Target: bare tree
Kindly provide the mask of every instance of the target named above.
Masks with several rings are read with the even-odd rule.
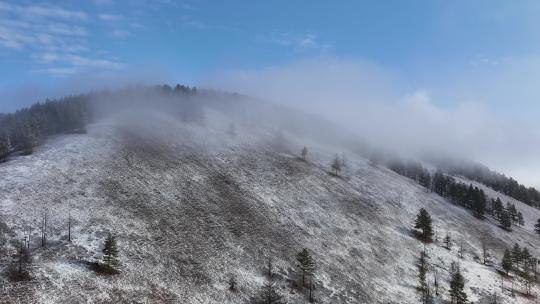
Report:
[[[46,243],[46,239],[47,221],[47,212],[45,211],[44,210],[43,215],[41,229],[41,243],[42,247],[45,247]]]
[[[482,240],[482,247],[483,263],[485,266],[488,261],[489,255],[486,241],[484,240]]]

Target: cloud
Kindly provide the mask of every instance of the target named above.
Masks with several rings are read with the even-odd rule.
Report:
[[[281,32],[275,32],[268,35],[257,36],[256,40],[261,42],[284,46],[291,47],[297,52],[313,50],[324,52],[328,51],[332,49],[332,45],[327,43],[323,43],[319,41],[318,35],[311,33],[303,33]]]
[[[99,13],[98,18],[104,21],[111,22],[116,22],[124,20],[124,18],[122,15],[114,14],[100,14]]]
[[[129,32],[130,31],[117,29],[112,31],[109,34],[110,37],[117,38],[121,39],[129,37],[132,34]]]
[[[69,10],[54,6],[29,5],[27,6],[12,4],[4,2],[0,2],[0,11],[2,11],[18,15],[23,15],[30,20],[34,17],[40,17],[55,18],[66,19],[87,20],[88,16],[85,12],[77,10]]]
[[[126,66],[125,64],[117,62],[104,59],[83,57],[83,56],[71,54],[49,53],[44,53],[42,54],[37,54],[33,55],[34,59],[42,63],[64,63],[74,67],[88,67],[92,68],[115,69],[120,69]]]
[[[352,130],[375,146],[410,155],[422,156],[429,154],[452,156],[478,161],[502,172],[518,178],[521,182],[540,187],[540,177],[536,174],[540,169],[540,124],[533,120],[524,120],[522,116],[515,117],[498,111],[485,99],[461,99],[462,94],[444,95],[444,99],[453,99],[451,104],[438,101],[437,84],[432,87],[420,87],[413,85],[404,77],[395,71],[368,61],[327,57],[319,57],[309,60],[304,60],[257,70],[239,70],[220,73],[206,81],[203,85],[245,93],[323,116]],[[493,91],[507,83],[506,78],[503,74],[503,81],[490,81]]]

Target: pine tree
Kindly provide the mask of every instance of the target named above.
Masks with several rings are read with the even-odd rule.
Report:
[[[450,283],[450,289],[449,291],[451,299],[451,303],[454,304],[466,304],[468,301],[467,295],[464,291],[464,287],[465,283],[464,279],[459,269],[452,276]]]
[[[501,265],[506,272],[507,276],[509,272],[510,271],[511,271],[513,267],[513,262],[511,254],[509,250],[507,249],[506,249],[503,256],[502,260]]]
[[[307,156],[308,152],[308,149],[304,146],[301,152],[302,159],[305,160]]]
[[[0,131],[0,162],[3,162],[6,158],[9,152],[10,145],[9,142],[9,138],[7,134],[7,132],[4,132]]]
[[[427,270],[428,270],[427,259],[426,260],[427,255],[426,255],[425,251],[422,251],[419,258],[418,259],[417,265],[418,269],[418,291],[420,292],[421,296],[422,303],[425,303],[427,298],[428,286],[426,278]]]
[[[263,285],[261,289],[257,300],[256,303],[265,304],[279,304],[283,303],[282,300],[282,296],[277,292],[276,287],[274,282],[270,281],[266,281],[264,285]]]
[[[524,264],[524,269],[528,268],[527,267],[526,263],[528,263],[531,257],[530,253],[529,252],[528,248],[524,247],[522,250],[520,257],[520,259]]]
[[[336,155],[331,164],[331,169],[332,169],[334,174],[337,176],[341,170],[342,165],[341,160],[340,160],[338,155]]]
[[[511,231],[512,222],[510,214],[507,210],[503,210],[500,215],[500,217],[499,221],[501,225],[505,230],[510,231]]]
[[[307,248],[303,248],[296,256],[296,259],[298,263],[297,267],[301,270],[302,274],[302,287],[305,287],[305,280],[306,276],[310,276],[314,274],[316,268],[316,264],[313,258],[309,252]]]
[[[416,219],[414,228],[416,229],[420,229],[422,233],[421,235],[422,239],[425,243],[429,242],[432,240],[433,232],[432,225],[432,221],[431,217],[427,211],[423,208],[421,208],[418,214]]]
[[[104,243],[104,247],[102,251],[103,253],[103,260],[109,270],[113,267],[111,266],[117,263],[118,250],[117,246],[116,239],[113,235],[109,234],[106,239]]]
[[[502,214],[503,208],[502,202],[498,196],[496,200],[492,200],[492,211],[493,215],[496,220],[500,220],[501,212]]]
[[[512,249],[512,260],[515,265],[516,269],[519,269],[519,265],[521,261],[521,257],[522,253],[520,246],[516,243],[515,243]]]

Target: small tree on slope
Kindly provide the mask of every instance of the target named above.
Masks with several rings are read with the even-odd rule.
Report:
[[[114,236],[110,234],[109,234],[105,241],[103,251],[103,261],[104,261],[106,265],[108,270],[112,270],[112,265],[115,265],[117,262],[118,250],[116,240]]]
[[[297,254],[296,259],[298,263],[298,268],[301,270],[302,274],[302,287],[305,287],[305,280],[306,276],[310,276],[314,273],[316,268],[316,264],[313,258],[307,249],[308,248],[305,248]]]
[[[419,292],[421,297],[422,303],[426,303],[426,301],[428,297],[428,286],[426,278],[427,271],[428,269],[426,255],[425,251],[422,251],[419,258],[417,263],[418,271],[418,290]]]
[[[416,219],[414,228],[416,229],[420,229],[422,233],[421,238],[422,236],[422,240],[426,243],[431,241],[433,236],[432,221],[431,217],[427,211],[423,208],[419,210],[419,212]]]
[[[255,303],[260,304],[279,304],[283,303],[282,301],[282,297],[276,290],[275,283],[270,281],[266,281],[264,285],[262,287],[259,294],[257,299],[256,299]]]
[[[331,164],[331,168],[334,174],[337,176],[341,170],[342,165],[341,161],[338,156],[337,154]]]
[[[459,269],[452,275],[452,276],[449,293],[450,293],[451,301],[452,304],[466,304],[468,301],[467,295],[464,291],[464,287],[465,283],[464,278],[461,273]]]
[[[506,272],[507,276],[509,272],[510,271],[511,271],[513,267],[513,264],[511,255],[509,250],[507,248],[504,253],[501,265]]]

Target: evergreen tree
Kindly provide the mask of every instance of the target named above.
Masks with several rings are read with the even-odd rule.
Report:
[[[307,156],[308,152],[308,149],[304,146],[301,152],[302,159],[305,160]]]
[[[521,261],[522,252],[520,246],[516,243],[515,243],[512,249],[512,260],[517,270],[518,268],[519,270],[519,265]]]
[[[260,304],[279,304],[283,303],[282,300],[282,296],[277,292],[276,287],[274,282],[270,281],[266,281],[264,285],[262,287],[259,294],[258,298],[256,299],[255,303]]]
[[[466,304],[468,301],[467,295],[464,291],[465,280],[461,273],[459,269],[452,276],[450,283],[450,289],[449,291],[451,299],[451,303],[454,304]]]
[[[475,216],[479,218],[483,218],[484,216],[486,205],[486,200],[485,193],[480,189],[476,188],[475,191],[474,199],[473,204],[473,209]]]
[[[0,162],[3,162],[7,156],[9,152],[10,145],[9,142],[9,138],[7,134],[7,132],[0,131]]]
[[[503,210],[503,205],[501,200],[497,196],[497,198],[496,200],[492,200],[492,210],[493,216],[496,220],[500,220],[500,217]]]
[[[298,263],[297,267],[301,270],[302,274],[302,287],[305,287],[305,280],[306,276],[310,276],[314,274],[316,268],[316,264],[312,256],[309,252],[307,248],[303,248],[296,256],[296,259]]]
[[[418,271],[418,291],[420,292],[422,303],[426,302],[428,290],[428,286],[426,278],[427,270],[428,270],[427,259],[426,260],[427,255],[426,255],[425,251],[422,251],[419,258],[417,263]]]
[[[503,210],[500,215],[500,219],[499,221],[501,225],[505,230],[510,231],[511,231],[512,222],[510,214],[507,210]]]
[[[526,270],[527,266],[526,263],[528,263],[531,257],[530,253],[529,252],[528,248],[524,247],[523,248],[520,256],[520,260],[524,263],[524,267]]]
[[[342,166],[341,160],[340,160],[338,155],[336,155],[331,164],[331,169],[332,169],[334,174],[337,176],[341,170]]]
[[[510,271],[511,271],[513,267],[513,261],[512,256],[509,250],[507,248],[504,253],[501,265],[506,272],[507,276],[509,272]]]
[[[416,229],[420,229],[422,233],[421,236],[423,241],[427,243],[431,241],[433,236],[432,221],[431,217],[427,211],[423,208],[421,208],[418,214],[416,219],[414,228]]]
[[[103,253],[103,260],[109,270],[113,267],[111,266],[117,264],[118,250],[116,240],[116,239],[113,235],[109,234],[106,239],[104,243],[104,247],[102,251]]]

